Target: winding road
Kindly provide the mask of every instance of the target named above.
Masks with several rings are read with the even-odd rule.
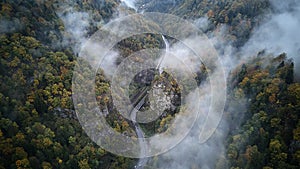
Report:
[[[136,114],[141,108],[145,103],[145,100],[148,95],[148,92],[151,88],[151,86],[146,86],[142,88],[142,89],[138,94],[134,96],[133,104],[133,108],[130,113],[130,117],[134,125],[137,136],[139,139],[140,149],[141,147],[140,157],[141,157],[138,162],[135,166],[136,169],[143,169],[147,162],[148,162],[148,158],[146,157],[146,153],[148,149],[148,146],[144,138],[145,138],[144,134],[140,126],[136,121]],[[162,35],[162,38],[165,44],[165,48],[166,52],[159,61],[159,62],[156,68],[159,72],[161,75],[162,71],[161,66],[163,60],[165,56],[169,51],[169,44],[166,38]]]

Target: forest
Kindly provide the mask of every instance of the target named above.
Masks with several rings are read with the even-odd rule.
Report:
[[[238,51],[250,46],[249,40],[260,25],[264,25],[265,17],[280,10],[273,8],[271,0],[167,0],[163,2],[156,0],[136,0],[137,11],[127,7],[122,0],[62,0],[0,0],[0,19],[0,168],[16,168],[20,169],[31,168],[76,168],[126,169],[134,168],[140,159],[115,155],[97,145],[84,131],[77,117],[72,98],[72,77],[79,53],[78,49],[82,42],[111,20],[119,15],[135,13],[140,10],[146,12],[165,12],[192,21],[204,17],[208,25],[199,28],[210,38],[218,41],[214,45],[221,56],[226,54],[225,44]],[[160,168],[165,169],[174,167],[176,159],[183,159],[189,164],[183,167],[193,169],[221,168],[238,169],[296,169],[300,167],[300,83],[298,62],[300,57],[299,41],[297,56],[290,56],[289,51],[280,51],[280,53],[272,53],[263,49],[258,52],[250,49],[249,57],[243,52],[230,53],[228,57],[234,59],[236,54],[242,61],[234,66],[228,73],[226,90],[227,98],[220,128],[226,123],[226,130],[222,133],[225,139],[218,139],[222,151],[212,150],[216,155],[205,166],[201,164],[205,158],[199,157],[202,152],[192,152],[184,151],[164,156],[158,155],[150,158],[143,168],[148,169]],[[95,81],[96,85],[95,89],[97,104],[101,107],[108,107],[111,113],[106,116],[107,123],[116,131],[137,138],[133,123],[115,110],[110,92],[110,84],[102,70],[98,70]],[[149,33],[130,37],[119,42],[114,47],[122,56],[116,60],[117,65],[134,52],[149,48],[165,49],[165,42],[161,35]],[[176,108],[169,109],[155,121],[140,125],[146,137],[165,132],[178,113],[180,102],[177,98],[171,98],[172,103]],[[177,96],[184,92],[180,90],[176,80],[166,73],[156,76],[154,70],[148,70],[139,74],[148,77],[155,82],[165,84],[166,93],[173,93]],[[209,77],[205,65],[197,65],[201,71],[194,77],[198,84],[203,84]],[[129,87],[132,95],[146,84],[136,76]],[[177,43],[176,38],[166,37],[171,45]],[[288,10],[295,10],[292,3],[300,4],[294,1],[289,3]],[[81,19],[85,22],[73,25],[74,21]],[[207,142],[213,146],[215,136]],[[185,159],[193,155],[193,160]],[[68,15],[73,12],[81,15]]]

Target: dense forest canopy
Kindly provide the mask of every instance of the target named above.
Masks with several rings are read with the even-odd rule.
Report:
[[[258,38],[265,30],[269,30],[268,19],[276,23],[281,16],[292,21],[299,16],[299,3],[293,0],[285,2],[277,0],[176,0],[133,0],[136,10],[129,8],[121,0],[46,0],[1,0],[0,5],[0,125],[0,168],[101,168],[105,169],[134,168],[139,160],[115,155],[101,148],[89,138],[78,121],[72,98],[72,77],[80,48],[89,37],[105,24],[120,16],[140,12],[162,12],[179,16],[196,24],[212,41],[225,65],[231,61],[227,75],[227,98],[223,118],[214,136],[204,145],[192,143],[194,137],[190,136],[182,143],[184,150],[179,148],[169,154],[155,156],[150,158],[143,168],[232,168],[295,169],[300,167],[300,123],[299,119],[300,105],[299,60],[299,33],[295,36],[282,31],[282,37],[296,37],[275,39],[281,35],[271,36],[272,41],[280,40],[279,44],[294,43],[285,50],[272,52],[270,47],[259,49],[254,45],[257,39],[266,42]],[[174,78],[165,72],[158,76],[150,69],[137,75],[130,84],[130,95],[134,96],[138,90],[148,85],[141,76],[158,84],[164,84],[164,92],[174,94],[170,101],[174,107],[170,108],[153,122],[140,125],[146,137],[166,131],[178,113],[181,102],[178,98],[183,92]],[[106,117],[107,122],[116,131],[131,137],[138,138],[133,122],[125,118],[114,108],[110,88],[110,83],[102,70],[98,69],[95,81],[96,85],[95,91],[97,103],[100,108],[107,107],[110,112]],[[149,48],[166,49],[166,43],[160,34],[149,34],[131,36],[117,43],[113,48],[121,54],[114,64],[118,65],[134,52]],[[202,64],[198,64],[199,72],[192,77],[202,86],[207,80],[209,70]],[[285,26],[277,24],[274,29],[289,31],[288,27],[293,28],[300,26],[299,20],[293,24]],[[166,36],[171,45],[179,43],[176,39]],[[150,106],[147,100],[144,109]],[[270,46],[278,44],[273,41]],[[206,146],[209,150],[201,149]],[[275,31],[268,34],[281,32]],[[221,133],[221,137],[215,136]]]

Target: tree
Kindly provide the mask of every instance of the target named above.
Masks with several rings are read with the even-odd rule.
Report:
[[[287,154],[282,151],[282,145],[279,140],[273,139],[272,139],[269,145],[270,157],[271,158],[270,161],[270,165],[274,167],[278,166],[281,163],[285,163],[285,162],[287,159]]]

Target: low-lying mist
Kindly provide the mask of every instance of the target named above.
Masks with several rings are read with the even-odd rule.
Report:
[[[246,44],[244,45],[242,53],[243,53],[243,57],[248,57],[254,53],[258,53],[259,51],[264,50],[268,53],[274,54],[275,56],[285,52],[289,58],[293,58],[295,65],[295,70],[300,70],[300,35],[299,31],[300,25],[300,1],[292,0],[288,1],[272,0],[271,3],[273,11],[266,15],[263,23],[253,30],[252,35]],[[299,80],[300,76],[299,71],[295,71],[296,79]]]
[[[274,0],[270,1],[272,6],[272,12],[264,15],[264,19],[257,27],[252,30],[249,40],[240,48],[236,48],[224,39],[228,31],[226,24],[219,26],[218,31],[208,32],[211,41],[216,47],[226,75],[228,76],[230,71],[236,68],[242,62],[254,56],[259,52],[264,50],[268,53],[276,55],[284,52],[295,61],[295,67],[297,79],[300,78],[299,70],[300,66],[300,35],[299,31],[300,25],[300,1],[293,0],[287,1]],[[225,151],[225,142],[230,122],[223,118],[213,135],[204,143],[199,143],[199,135],[203,119],[210,108],[211,92],[210,94],[211,85],[208,80],[200,85],[200,91],[201,95],[200,100],[193,100],[201,103],[200,110],[203,114],[200,113],[198,120],[187,137],[178,145],[173,149],[166,153],[154,158],[147,165],[165,169],[171,168],[174,169],[182,169],[199,168],[203,169],[222,168],[227,168]],[[86,35],[88,24],[87,20],[89,17],[88,13],[74,11],[70,8],[65,15],[59,15],[63,21],[67,32],[71,34],[77,45],[73,48],[76,54],[87,37]],[[194,58],[184,58],[190,54],[184,50],[177,44],[172,44],[170,51],[181,59],[187,61],[191,59],[187,64],[194,70],[198,70],[202,62],[192,60]],[[206,17],[196,19],[194,23],[201,29],[205,30],[210,23]],[[229,105],[225,111],[231,111],[247,107],[242,101],[240,105]],[[136,10],[135,0],[120,0],[128,6]],[[172,64],[172,58],[167,58],[163,61],[165,65]],[[211,116],[211,120],[219,120],[216,114]],[[223,90],[227,90],[225,85]]]

